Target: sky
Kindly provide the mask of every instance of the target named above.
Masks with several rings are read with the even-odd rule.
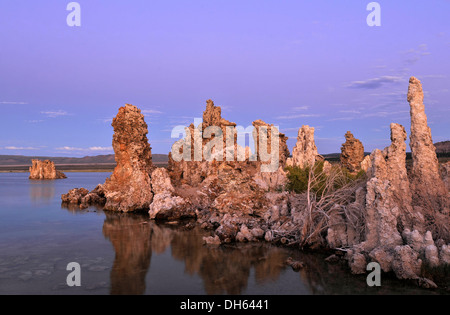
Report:
[[[434,142],[450,140],[450,61],[450,0],[415,1],[377,1],[381,9],[380,26],[369,26],[367,22],[369,0],[355,0],[282,0],[79,0],[81,26],[69,26],[67,22],[69,1],[59,0],[34,1],[28,0],[0,0],[0,154],[77,157],[113,153],[111,120],[125,103],[134,104],[142,110],[149,128],[148,138],[154,153],[168,153],[176,139],[171,138],[171,130],[178,125],[188,125],[201,116],[209,98],[222,108],[222,117],[246,128],[257,118],[275,125],[289,137],[288,146],[292,152],[298,130],[303,125],[315,126],[315,141],[320,154],[339,152],[348,130],[361,140],[367,153],[376,148],[382,149],[390,144],[390,122],[400,123],[410,131],[409,105],[406,99],[409,77],[414,76],[421,80],[425,93],[426,111]]]

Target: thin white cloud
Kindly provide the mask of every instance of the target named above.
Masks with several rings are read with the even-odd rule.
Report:
[[[307,110],[310,108],[307,106],[300,106],[296,107],[293,107],[292,110],[295,111],[300,111]]]
[[[365,89],[376,89],[381,87],[386,84],[395,83],[399,82],[403,80],[403,78],[399,76],[391,76],[387,75],[360,81],[354,81],[347,85],[348,88]]]
[[[140,111],[142,112],[141,113],[145,115],[149,115],[154,114],[159,115],[157,114],[162,114],[164,113],[158,110],[150,109],[144,109]]]
[[[337,118],[333,118],[326,121],[350,121],[355,119],[358,117],[339,117]]]
[[[45,120],[26,120],[27,123],[40,123],[44,121]]]
[[[9,150],[38,150],[41,148],[31,147],[22,147],[10,146],[6,146],[8,147],[4,147],[4,149]]]
[[[68,146],[62,146],[64,147],[59,147],[55,148],[56,151],[73,152],[98,152],[102,151],[107,152],[113,151],[113,148],[111,147],[107,147],[95,146],[87,148],[72,147]]]
[[[290,119],[306,118],[313,117],[319,117],[322,115],[314,114],[299,114],[295,115],[289,115],[279,116],[275,118],[278,119],[285,120]]]
[[[13,105],[25,105],[29,103],[24,102],[20,102],[8,101],[1,101],[0,104]]]
[[[112,151],[113,149],[113,147],[102,147],[97,146],[93,147],[90,147],[89,150],[94,151]]]
[[[83,150],[82,148],[78,148],[74,147],[64,146],[65,147],[60,147],[56,148],[56,150],[61,151],[76,151]]]
[[[61,110],[51,110],[49,111],[41,111],[41,115],[42,114],[50,118],[55,118],[63,116],[67,116],[70,114],[65,111]]]
[[[355,114],[359,114],[362,112],[358,110],[341,110],[338,112],[342,113]]]
[[[417,47],[418,48],[413,48],[403,52],[400,53],[403,54],[405,58],[404,62],[408,65],[413,65],[417,63],[423,56],[431,55],[432,54],[428,51],[428,47],[427,44],[422,44]]]
[[[281,128],[280,131],[284,133],[287,133],[292,131],[299,132],[297,131],[301,128],[299,127],[292,127],[288,128]]]
[[[97,120],[104,122],[102,123],[107,123],[111,124],[113,120],[113,118],[104,118],[103,119],[99,119]]]

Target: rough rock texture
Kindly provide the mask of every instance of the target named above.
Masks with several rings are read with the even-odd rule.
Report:
[[[413,156],[413,164],[409,175],[405,164],[407,135],[403,126],[391,123],[391,145],[382,151],[375,149],[370,156],[370,162],[365,160],[362,164],[363,169],[367,167],[368,180],[366,186],[365,228],[366,234],[362,243],[354,245],[347,252],[347,260],[354,273],[362,272],[363,259],[379,262],[384,272],[393,271],[399,279],[416,279],[419,286],[435,289],[436,285],[431,279],[423,278],[422,265],[437,267],[448,262],[448,249],[446,245],[450,238],[446,230],[449,226],[448,209],[448,196],[444,185],[446,170],[444,165],[439,174],[436,156],[423,106],[423,92],[419,80],[411,78],[407,97],[411,107],[411,140],[410,144]],[[331,233],[331,240],[336,243],[338,238]]]
[[[292,153],[292,158],[288,158],[287,165],[290,166],[295,166],[303,168],[309,166],[313,166],[315,162],[318,158],[323,159],[318,153],[314,138],[314,128],[307,125],[303,125],[298,132],[297,141]]]
[[[442,245],[441,249],[440,250],[440,255],[439,257],[441,262],[445,264],[450,265],[450,244],[446,245]]]
[[[340,159],[342,166],[346,167],[350,172],[355,173],[359,172],[361,169],[361,163],[364,159],[364,147],[360,140],[356,139],[349,130],[345,135],[346,143],[342,144],[341,151]]]
[[[439,173],[439,165],[436,154],[436,150],[432,140],[431,131],[427,123],[427,117],[425,113],[424,100],[424,95],[421,83],[416,77],[410,77],[407,98],[410,105],[411,127],[410,144],[413,162],[411,186],[414,194],[414,198],[417,203],[423,205],[427,203],[435,204],[435,201],[443,197],[448,198],[447,192]]]
[[[156,168],[152,173],[152,190],[154,194],[154,197],[149,209],[149,214],[151,219],[168,220],[174,220],[194,217],[195,213],[193,208],[189,201],[175,194],[175,190],[171,183],[169,175],[165,168]]]
[[[447,192],[450,192],[450,161],[440,165],[440,171],[441,177],[447,190]]]
[[[91,192],[81,189],[71,191],[62,198],[67,202],[82,205],[95,198],[103,199],[106,204],[112,200],[118,209],[123,202],[128,210],[146,206],[152,219],[173,220],[194,217],[199,226],[210,231],[210,236],[204,238],[205,244],[214,245],[233,242],[267,241],[276,244],[311,248],[326,247],[346,252],[345,257],[353,273],[366,273],[367,262],[378,261],[385,272],[393,271],[400,279],[416,279],[419,284],[425,287],[434,287],[434,281],[422,277],[423,266],[437,267],[450,261],[449,238],[438,236],[447,226],[444,216],[445,211],[439,212],[440,217],[426,212],[414,202],[413,195],[421,196],[424,192],[419,184],[411,185],[406,168],[406,133],[403,126],[391,123],[391,145],[383,150],[374,150],[371,155],[360,163],[360,167],[367,170],[367,181],[361,180],[333,191],[336,182],[328,183],[332,193],[321,198],[312,191],[300,194],[279,190],[285,178],[283,164],[305,167],[313,165],[316,160],[321,158],[314,143],[314,129],[304,125],[299,131],[298,140],[291,159],[287,159],[288,153],[285,136],[280,134],[279,151],[276,171],[266,175],[260,171],[266,161],[251,158],[265,150],[258,142],[266,137],[269,149],[274,141],[272,131],[266,134],[254,129],[252,135],[257,147],[254,152],[238,145],[236,134],[232,132],[222,140],[218,136],[233,129],[237,125],[222,118],[220,107],[216,107],[212,101],[207,101],[202,124],[189,126],[190,135],[174,144],[174,156],[170,156],[168,169],[152,169],[150,149],[145,136],[147,131],[139,112],[128,107],[121,109],[113,124],[115,128],[114,146],[118,165],[111,179]],[[202,133],[212,126],[217,126],[211,137],[201,137]],[[261,120],[253,122],[253,127],[272,127]],[[217,159],[207,160],[203,154],[207,148]],[[422,184],[422,173],[414,171],[414,179]],[[234,153],[233,158],[227,161],[219,160],[230,152]],[[330,168],[328,175],[332,177],[337,168]],[[189,159],[176,160],[181,154]],[[126,116],[128,111],[131,119],[117,118]],[[200,150],[188,151],[198,145]],[[135,187],[134,177],[140,183]],[[440,224],[442,229],[434,228]]]
[[[400,279],[418,279],[421,271],[422,261],[419,257],[418,253],[412,249],[408,244],[404,246],[399,246],[395,247],[394,252],[394,258],[392,264],[392,268],[396,275]]]
[[[371,166],[371,159],[370,155],[366,155],[360,165],[362,171],[363,170],[365,172],[369,171],[368,170]]]
[[[274,125],[266,123],[261,120],[257,120],[252,123],[253,127],[254,125],[253,136],[256,147],[256,152],[259,160],[261,160],[261,156],[263,156],[260,146],[260,137],[266,137],[267,149],[267,153],[271,154],[272,144],[271,146],[272,140],[272,129],[276,130],[275,129]],[[276,129],[278,132],[278,151],[279,165],[285,165],[286,161],[290,154],[287,144],[288,137],[285,136],[285,134],[281,133]],[[262,135],[264,128],[267,129],[267,134]]]
[[[354,222],[349,222],[342,214],[343,205],[335,204],[329,212],[329,219],[326,239],[329,247],[334,248],[348,247],[356,245],[361,242],[361,233],[356,230]],[[354,193],[355,201],[345,206],[346,212],[351,213],[353,217],[356,217],[362,213],[364,213],[366,193],[365,189],[362,187],[358,187]]]
[[[278,152],[272,152],[272,125],[268,124],[261,120],[254,121],[251,136],[256,147],[253,153],[250,148],[239,145],[236,124],[221,117],[221,109],[208,99],[202,122],[199,126],[190,125],[186,130],[188,135],[175,143],[169,156],[169,162],[168,169],[172,182],[175,186],[186,185],[193,187],[201,185],[204,180],[210,176],[217,176],[221,167],[225,166],[255,176],[255,180],[265,189],[275,189],[286,184],[286,174],[282,171],[289,153],[286,142],[288,138],[277,130],[278,136]],[[267,147],[263,150],[260,146],[261,131],[266,130]],[[223,136],[223,142],[217,141],[215,130]],[[270,159],[260,158],[265,151]],[[211,151],[211,155],[204,153]]]
[[[63,203],[73,204],[77,204],[77,205],[81,203],[82,198],[84,198],[89,192],[87,189],[83,188],[75,188],[71,190],[66,194],[63,194],[61,198]]]
[[[106,181],[103,185],[99,185],[89,193],[85,188],[72,190],[68,194],[62,195],[62,202],[65,204],[77,205],[81,208],[85,208],[90,205],[100,205],[106,210],[110,210],[124,212],[129,212],[141,210],[148,210],[153,198],[150,174],[153,169],[151,150],[147,137],[147,125],[144,120],[144,116],[138,108],[127,103],[125,106],[120,108],[118,114],[113,120],[112,125],[114,129],[113,142],[113,148],[115,152],[115,158],[117,165],[113,173]]]
[[[178,141],[173,145],[172,150],[169,154],[169,161],[168,168],[170,176],[174,185],[186,184],[192,186],[197,186],[206,178],[211,175],[216,175],[219,165],[223,164],[227,164],[235,168],[240,168],[244,166],[248,160],[249,152],[237,144],[237,134],[228,132],[235,129],[236,124],[229,121],[221,117],[221,108],[214,105],[213,101],[208,100],[203,115],[203,122],[199,125],[195,127],[192,123],[186,130],[187,132],[186,137]],[[215,138],[217,136],[214,131],[220,132],[223,139],[219,144]],[[232,159],[227,155],[227,151],[232,152]],[[179,154],[178,158],[173,156],[173,153]],[[237,159],[240,153],[242,159]],[[207,132],[207,130],[212,130],[210,134]]]
[[[264,161],[256,163],[256,172],[254,180],[259,183],[261,188],[268,191],[273,190],[282,190],[287,183],[287,173],[283,170],[290,153],[287,144],[288,137],[287,137],[276,128],[273,124],[268,124],[261,120],[257,120],[252,123],[254,127],[253,136],[256,147],[256,151],[259,162],[264,155],[261,151],[260,144],[260,137],[265,137],[267,145],[267,152],[270,156],[270,159],[265,158]],[[276,131],[278,134],[278,147],[272,148],[272,143],[274,136],[271,131]],[[273,149],[278,149],[278,153],[271,154]],[[267,134],[261,134],[267,129]]]
[[[368,256],[372,261],[377,261],[385,272],[392,270],[400,279],[418,279],[422,262],[418,257],[426,255],[426,246],[429,246],[427,259],[431,265],[436,263],[436,253],[433,248],[434,243],[430,232],[426,234],[426,243],[423,236],[424,220],[422,215],[414,211],[412,205],[412,195],[406,169],[406,132],[403,126],[392,123],[391,128],[391,145],[382,151],[375,149],[371,155],[371,165],[367,172],[368,178],[366,189],[365,241],[360,244],[355,245],[348,256],[349,264],[354,272],[360,270],[355,266],[355,260],[353,256],[357,255],[357,262],[362,261],[361,255]],[[415,228],[414,232],[410,232],[409,228]],[[415,230],[419,228],[422,232]]]
[[[120,108],[118,114],[113,120],[112,126],[114,127],[113,146],[117,165],[112,175],[106,181],[103,187],[104,188],[106,200],[105,209],[125,212],[148,209],[152,201],[153,196],[151,188],[151,182],[150,173],[153,168],[151,150],[147,137],[147,125],[144,120],[144,116],[138,108],[127,103],[125,106]]]
[[[73,207],[74,206],[83,209],[87,208],[91,205],[97,205],[101,206],[105,204],[106,200],[103,187],[100,183],[95,189],[90,192],[84,188],[76,188],[69,191],[68,193],[61,196],[62,202],[65,206]]]
[[[365,250],[370,252],[373,249],[379,246],[388,246],[393,247],[402,244],[402,238],[397,228],[402,214],[412,212],[411,203],[411,194],[405,165],[406,155],[406,133],[403,126],[396,124],[391,124],[391,145],[383,151],[376,149],[371,155],[372,166],[368,171],[369,179],[367,183],[366,208],[366,240],[364,246]]]
[[[29,179],[36,180],[44,180],[63,179],[68,177],[63,173],[57,170],[53,162],[49,160],[39,161],[41,160],[32,160],[32,165],[29,169],[30,174]]]

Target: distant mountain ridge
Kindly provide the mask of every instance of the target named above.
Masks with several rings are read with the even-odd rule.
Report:
[[[47,160],[46,159],[53,161],[55,165],[59,165],[98,164],[116,164],[114,154],[107,155],[87,156],[81,158],[71,157],[60,157],[38,156],[7,155],[0,155],[0,166],[22,166],[31,165],[31,159]],[[436,148],[436,153],[440,156],[446,156],[450,155],[450,141],[442,141],[434,144]],[[152,154],[152,161],[159,164],[168,162],[168,154]],[[340,153],[333,153],[329,154],[323,154],[324,158],[328,160],[339,160]],[[365,152],[365,155],[370,154],[370,152]],[[410,157],[410,153],[406,154]]]
[[[450,153],[450,141],[441,141],[443,142],[438,142],[434,144],[436,148],[436,153],[440,154],[441,153],[445,154],[446,153]]]
[[[42,160],[49,160],[53,161],[57,165],[67,165],[90,164],[115,164],[115,157],[113,153],[109,155],[87,156],[82,158],[68,157],[60,157],[38,156],[32,156],[10,155],[0,155],[0,166],[18,166],[31,165],[31,160],[35,159]],[[168,163],[168,155],[164,154],[152,154],[152,158],[153,162],[158,163]]]

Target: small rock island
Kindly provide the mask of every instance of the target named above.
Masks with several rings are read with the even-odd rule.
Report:
[[[63,179],[68,177],[60,171],[56,170],[54,162],[47,160],[42,161],[40,160],[32,160],[32,165],[29,169],[30,174],[29,179],[34,180],[46,180]]]

